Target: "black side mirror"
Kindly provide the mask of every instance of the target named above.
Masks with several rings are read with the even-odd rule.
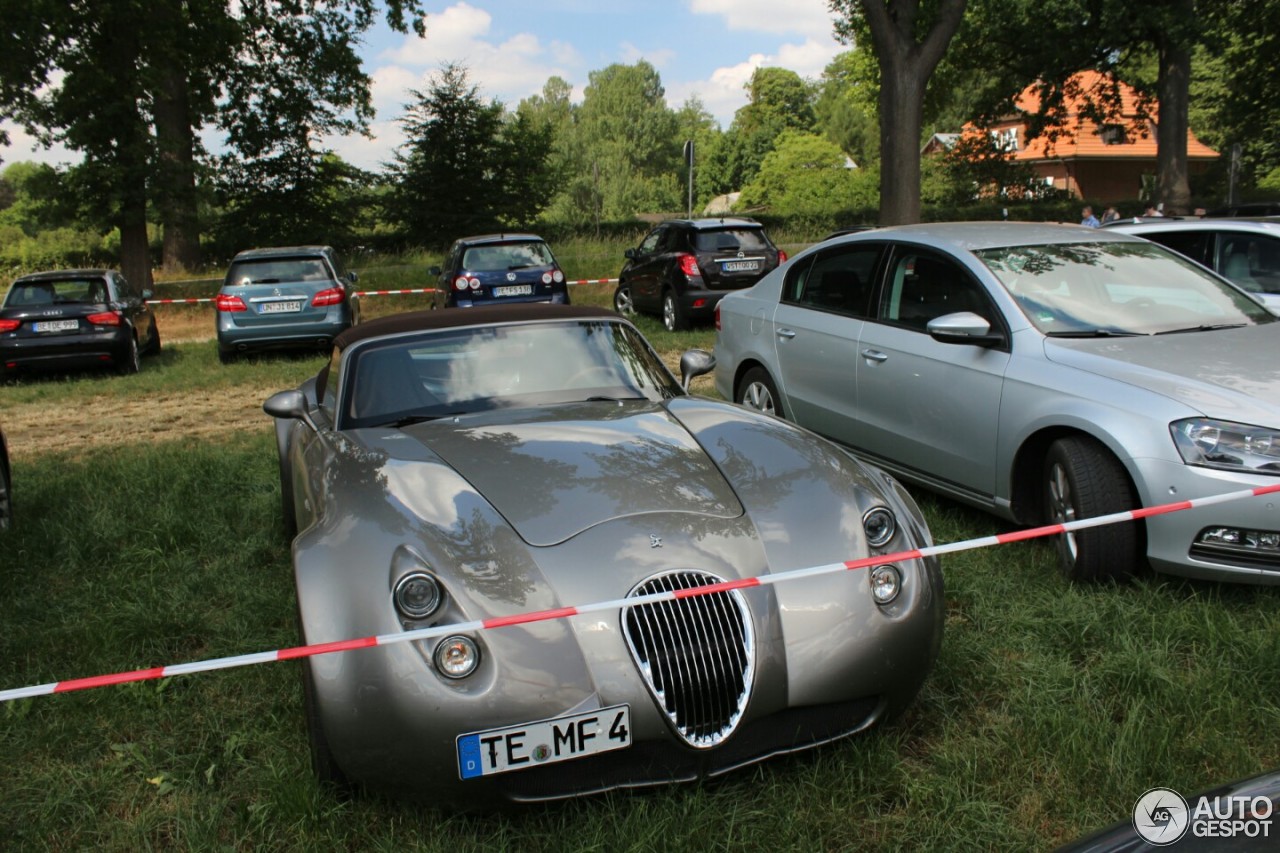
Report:
[[[442,270],[438,265],[434,265],[429,267],[427,271],[429,275],[437,277],[441,275]]]
[[[698,349],[692,349],[683,353],[680,360],[681,382],[683,390],[688,391],[692,379],[709,373],[715,368],[716,362],[714,355],[704,350]]]
[[[635,248],[629,248],[624,251],[624,257],[629,260],[635,260],[639,255],[639,251]]]

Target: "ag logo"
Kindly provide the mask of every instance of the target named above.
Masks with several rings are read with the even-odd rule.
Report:
[[[508,272],[506,276],[507,280],[514,282],[517,278],[516,273],[512,272]]]
[[[1140,837],[1154,846],[1164,846],[1177,842],[1185,835],[1189,824],[1189,811],[1185,799],[1175,791],[1165,788],[1153,788],[1144,793],[1134,806],[1132,821],[1135,829]]]

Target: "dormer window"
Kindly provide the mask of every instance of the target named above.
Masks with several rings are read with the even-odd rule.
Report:
[[[1108,124],[1101,127],[1099,133],[1101,140],[1104,145],[1119,145],[1127,143],[1127,137],[1123,126],[1118,124]]]
[[[1002,151],[1006,151],[1013,152],[1018,150],[1018,127],[1009,127],[991,131],[991,136],[995,147]]]

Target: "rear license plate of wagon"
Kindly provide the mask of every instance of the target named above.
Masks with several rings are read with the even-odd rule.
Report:
[[[79,320],[56,320],[54,321],[45,321],[32,323],[32,330],[38,333],[45,333],[77,330],[79,327]]]
[[[258,306],[258,310],[260,314],[273,313],[292,313],[299,312],[303,305],[302,301],[286,301],[284,302],[271,302],[263,303]]]
[[[578,758],[631,746],[629,705],[618,705],[592,711],[458,736],[456,742],[460,778],[464,780]]]
[[[514,286],[501,286],[493,288],[493,296],[498,297],[526,295],[531,295],[533,291],[531,285],[516,285]]]

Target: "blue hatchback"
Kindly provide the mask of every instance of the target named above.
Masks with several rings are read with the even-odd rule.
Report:
[[[467,307],[508,302],[545,302],[566,304],[570,301],[565,277],[549,247],[539,236],[531,234],[494,234],[459,238],[451,246],[443,268],[433,266],[429,272],[440,279],[433,301],[433,307]]]

